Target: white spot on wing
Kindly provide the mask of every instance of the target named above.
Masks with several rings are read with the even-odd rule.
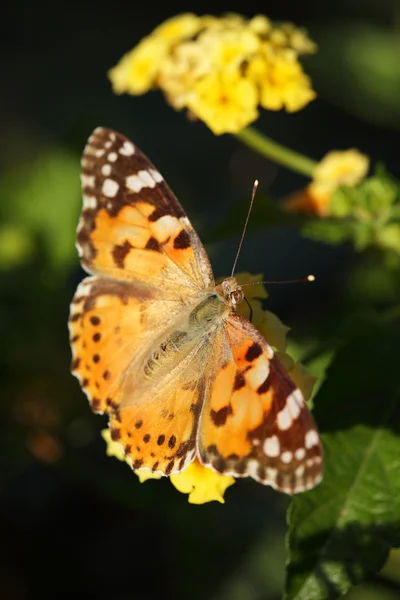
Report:
[[[104,196],[111,198],[115,197],[119,189],[119,184],[115,181],[111,179],[108,178],[104,180],[102,190]]]
[[[275,435],[268,438],[264,441],[263,450],[266,455],[270,457],[275,457],[279,456],[280,452],[280,443],[278,437]]]
[[[154,180],[158,183],[159,183],[164,180],[163,179],[162,175],[156,170],[150,167],[149,172]]]
[[[281,458],[282,462],[286,464],[289,464],[292,460],[293,456],[292,452],[288,451],[286,451],[282,453]]]
[[[81,178],[82,186],[85,187],[94,187],[95,185],[95,176],[93,175],[87,175],[83,173],[81,174]]]
[[[175,234],[181,227],[178,219],[169,215],[165,215],[150,225],[151,230],[154,235],[161,244],[167,239]]]
[[[135,153],[135,149],[132,143],[128,141],[125,141],[123,145],[119,150],[119,153],[122,155],[127,156],[131,156]]]
[[[289,429],[292,424],[293,420],[286,404],[285,406],[277,415],[277,422],[279,429],[284,430],[285,430]]]
[[[306,454],[306,452],[305,448],[298,448],[295,452],[295,456],[296,460],[300,460],[299,461],[303,460]]]
[[[108,176],[111,174],[112,170],[112,168],[110,164],[107,163],[103,165],[102,164],[101,171],[104,176]]]
[[[297,419],[300,414],[301,410],[299,404],[303,402],[302,394],[301,393],[299,389],[295,389],[288,397],[286,402],[291,414],[293,419]]]
[[[253,389],[257,389],[258,387],[262,385],[267,378],[269,373],[269,364],[266,358],[261,355],[257,360],[253,368],[250,369],[246,374],[246,380],[250,385]]]
[[[86,209],[93,209],[97,208],[97,198],[94,196],[84,195],[83,198],[83,208]]]
[[[309,449],[319,444],[319,437],[317,433],[314,429],[310,429],[307,433],[305,437],[305,446],[308,450]]]
[[[116,152],[110,152],[107,157],[110,162],[115,162],[117,160],[118,156]]]
[[[156,184],[155,180],[154,180],[149,172],[150,171],[142,170],[135,175],[131,175],[126,178],[126,184],[129,189],[137,194],[143,188],[154,188]]]

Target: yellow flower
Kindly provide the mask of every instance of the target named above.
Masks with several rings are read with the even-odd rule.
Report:
[[[125,93],[136,94],[141,94],[148,91],[153,85],[158,72],[161,61],[166,55],[168,49],[165,43],[158,39],[150,38],[145,38],[137,47],[130,52],[124,55],[120,61],[114,68],[110,69],[108,74],[112,84],[114,93],[119,94]]]
[[[202,504],[212,501],[225,502],[224,495],[226,489],[235,483],[234,477],[221,475],[202,465],[196,460],[186,468],[183,472],[170,476],[171,481],[178,491],[189,494],[188,502],[194,504]]]
[[[264,36],[269,33],[272,29],[272,24],[270,20],[266,16],[262,15],[257,15],[251,19],[248,24],[248,28],[252,31],[259,35]]]
[[[332,151],[327,154],[314,169],[312,181],[305,190],[296,193],[287,198],[285,202],[286,206],[291,210],[308,214],[313,214],[323,217],[328,216],[330,211],[330,202],[335,190],[342,186],[353,186],[359,183],[366,175],[369,169],[369,158],[355,149],[350,149],[345,151]]]
[[[288,46],[298,53],[299,55],[304,54],[311,54],[317,52],[317,46],[308,36],[305,30],[300,28],[295,27],[292,23],[282,23],[281,28],[282,32],[285,34]]]
[[[299,110],[315,97],[309,78],[304,73],[298,59],[299,55],[315,51],[315,47],[304,31],[290,24],[274,25],[265,15],[257,15],[249,20],[235,13],[225,15],[220,18],[206,15],[202,17],[187,13],[172,18],[160,25],[132,51],[125,55],[109,74],[115,93],[141,94],[153,88],[162,90],[168,102],[177,110],[187,109],[188,115],[204,121],[215,134],[237,133],[258,117],[258,104],[270,110],[285,109],[290,112]]]
[[[153,473],[152,471],[145,469],[140,469],[138,470],[134,470],[135,474],[137,475],[140,482],[141,483],[142,483],[148,480],[153,479],[157,480],[162,478],[163,477],[161,474],[157,473]]]
[[[343,186],[352,186],[357,184],[364,178],[368,171],[369,167],[369,158],[355,149],[350,149],[345,151],[332,151],[326,154],[314,170],[313,175],[313,181],[318,182],[334,183],[336,187]]]
[[[203,24],[201,18],[192,13],[187,13],[180,15],[178,15],[169,19],[155,29],[152,35],[164,42],[170,45],[174,44],[182,40],[185,40],[197,34]]]
[[[180,109],[186,106],[188,97],[196,81],[201,77],[209,72],[211,67],[210,62],[210,58],[207,54],[203,52],[202,47],[197,43],[189,41],[181,44],[164,60],[162,69],[159,74],[158,83],[165,93],[170,104],[176,109]]]
[[[315,98],[316,94],[312,89],[310,79],[304,74],[299,63],[294,61],[279,58],[270,62],[267,75],[265,79],[260,81],[261,91],[261,95],[260,102],[262,107],[272,110],[278,110],[285,107],[288,112],[294,112],[302,108]]]
[[[172,483],[178,491],[189,494],[188,502],[195,504],[201,504],[215,500],[224,503],[223,495],[228,487],[234,484],[235,480],[232,476],[221,475],[206,467],[205,467],[197,460],[180,473],[169,476]],[[131,466],[132,462],[125,455],[123,446],[119,443],[112,440],[110,429],[104,429],[101,434],[107,445],[106,454],[126,463]],[[141,483],[151,479],[161,479],[163,476],[145,469],[133,470]]]
[[[204,54],[209,55],[213,66],[221,72],[234,69],[235,70],[239,68],[240,64],[249,59],[251,55],[258,51],[259,43],[258,37],[253,32],[243,29],[238,31],[231,29],[218,32],[212,31],[206,31],[200,36],[198,41],[204,50]]]
[[[256,87],[251,82],[244,78],[237,72],[224,72],[220,74],[214,72],[199,80],[194,86],[193,93],[189,96],[187,105],[193,115],[204,121],[213,132],[218,135],[224,133],[236,133],[251,122],[255,120],[258,114],[257,109],[257,98]]]

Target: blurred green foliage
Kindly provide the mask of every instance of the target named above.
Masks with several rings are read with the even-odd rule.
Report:
[[[398,62],[399,48],[398,10],[393,16],[392,24],[384,25],[380,23],[364,22],[354,19],[333,20],[329,25],[320,23],[313,32],[321,51],[310,59],[310,71],[319,84],[319,89],[338,105],[370,122],[376,123],[391,128],[400,128],[400,105],[398,101],[400,93],[400,71]],[[329,70],[325,67],[329,63]]]
[[[59,275],[76,259],[76,251],[74,245],[75,230],[81,202],[80,197],[79,157],[63,149],[55,147],[43,156],[39,157],[32,165],[19,167],[0,178],[0,218],[4,224],[0,229],[0,268],[11,268],[24,263],[39,249],[39,240],[44,246],[44,250],[48,259],[48,265],[54,276]]]
[[[353,242],[357,251],[365,250],[369,246],[375,246],[380,249],[400,253],[400,184],[387,174],[381,167],[375,175],[366,179],[356,186],[339,188],[334,194],[330,206],[330,217],[325,219],[308,220],[303,227],[303,234],[311,238],[333,244],[340,244],[348,240]]]

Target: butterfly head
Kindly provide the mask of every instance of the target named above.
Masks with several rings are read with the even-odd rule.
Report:
[[[243,301],[244,295],[241,286],[237,282],[237,280],[233,277],[229,277],[222,282],[216,289],[217,292],[220,297],[235,310],[236,305]]]

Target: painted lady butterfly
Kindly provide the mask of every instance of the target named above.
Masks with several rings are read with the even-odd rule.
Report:
[[[109,129],[97,128],[89,139],[82,158],[83,208],[77,231],[77,246],[83,267],[92,275],[81,282],[73,299],[69,324],[73,357],[72,372],[78,378],[95,413],[108,413],[112,439],[121,443],[134,469],[146,469],[165,475],[180,472],[196,458],[204,465],[220,473],[241,477],[248,476],[291,495],[314,487],[322,478],[322,448],[315,424],[301,394],[270,347],[251,323],[235,312],[235,307],[244,295],[233,276],[216,286],[207,254],[181,206],[161,175],[141,152],[125,137]]]

